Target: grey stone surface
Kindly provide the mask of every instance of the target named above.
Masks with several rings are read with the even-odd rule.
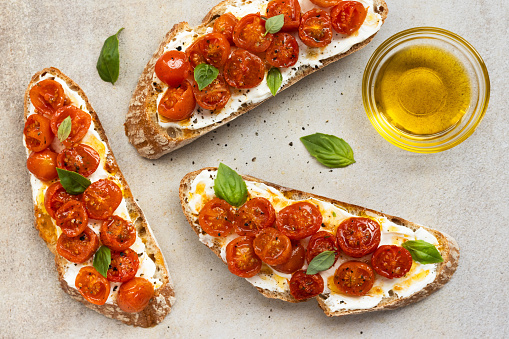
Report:
[[[310,76],[244,116],[181,149],[158,160],[150,161],[140,157],[124,135],[123,124],[128,102],[143,68],[165,33],[181,19],[196,25],[214,4],[207,0],[127,1],[0,0],[0,115],[2,130],[0,134],[0,209],[4,217],[0,234],[0,336],[5,337],[184,337],[377,337],[400,338],[433,337],[509,337],[508,285],[509,191],[507,170],[509,163],[507,78],[509,49],[507,42],[509,6],[504,0],[389,1],[390,16],[378,35],[367,48]],[[295,305],[262,297],[245,281],[230,274],[227,269],[195,236],[182,214],[177,193],[180,179],[190,170],[216,165],[222,161],[239,171],[290,187],[309,191],[396,215],[447,232],[456,238],[461,248],[460,265],[454,277],[443,289],[421,302],[395,311],[328,319],[313,301]],[[175,282],[177,302],[172,312],[160,325],[150,329],[133,328],[103,317],[69,298],[59,287],[51,255],[33,227],[32,199],[22,140],[24,90],[34,72],[53,65],[71,77],[83,88],[101,119],[121,168],[155,232]],[[372,128],[362,107],[361,80],[364,67],[375,48],[393,33],[415,26],[438,26],[458,33],[472,43],[484,59],[490,72],[492,89],[489,109],[477,131],[461,145],[440,154],[420,155],[403,151],[388,143]],[[354,149],[357,163],[344,169],[327,170],[308,155],[298,138],[316,132],[335,134],[347,140]],[[122,27],[126,27],[120,35],[120,77],[115,86],[101,81],[94,67],[104,39]]]

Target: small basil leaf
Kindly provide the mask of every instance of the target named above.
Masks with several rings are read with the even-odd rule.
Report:
[[[312,259],[307,269],[306,274],[311,275],[315,274],[319,272],[324,271],[328,269],[334,264],[335,256],[335,252],[331,251],[324,251],[319,254]]]
[[[219,70],[213,66],[208,64],[203,63],[196,66],[194,70],[194,78],[198,85],[200,92],[204,88],[211,84],[217,77],[219,73]]]
[[[277,93],[282,83],[282,76],[280,70],[274,67],[269,70],[269,71],[267,75],[267,84],[273,96],[275,96]]]
[[[414,241],[410,240],[403,243],[402,246],[409,251],[414,261],[424,264],[439,263],[444,261],[440,253],[434,245],[422,240],[418,240]]]
[[[56,169],[61,183],[63,187],[67,193],[75,195],[83,193],[88,186],[90,186],[91,182],[90,180],[84,177],[78,173],[59,168],[57,167]]]
[[[118,34],[125,28],[121,28],[116,34],[111,36],[106,39],[101,50],[97,63],[96,67],[99,74],[102,80],[113,84],[117,81],[119,74],[119,45]]]
[[[101,246],[97,251],[94,256],[93,263],[94,268],[102,275],[107,278],[107,273],[109,266],[111,262],[111,252],[109,248],[105,246]]]
[[[72,121],[70,116],[67,116],[62,122],[59,127],[58,129],[57,136],[59,141],[62,142],[68,137],[71,131],[72,125]]]
[[[284,14],[279,14],[281,15],[274,16],[267,19],[265,23],[265,28],[266,32],[265,32],[264,36],[268,34],[269,33],[273,34],[279,32],[283,26],[284,24]]]
[[[214,191],[216,196],[226,201],[230,204],[237,207],[241,206],[247,199],[247,187],[242,177],[233,170],[220,162],[216,178],[214,181]]]
[[[352,148],[344,140],[333,135],[318,133],[302,137],[300,139],[311,155],[324,165],[331,168],[345,167],[355,162]]]

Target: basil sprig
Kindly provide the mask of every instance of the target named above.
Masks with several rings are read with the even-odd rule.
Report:
[[[277,93],[282,83],[282,75],[279,69],[274,67],[269,70],[269,71],[267,75],[267,84],[273,96],[275,96]]]
[[[57,137],[60,142],[63,142],[70,134],[72,126],[72,121],[70,116],[67,116],[62,122],[59,127],[57,133]]]
[[[116,34],[111,36],[106,39],[101,50],[97,63],[96,67],[100,77],[103,81],[110,82],[113,84],[117,81],[119,74],[119,45],[118,34],[125,28],[121,28]]]
[[[346,141],[333,135],[317,133],[299,138],[311,155],[324,165],[331,168],[345,167],[355,162],[352,148],[349,145]]]
[[[335,256],[335,252],[333,251],[324,251],[319,254],[312,259],[307,269],[306,274],[311,275],[315,274],[319,272],[324,271],[328,269],[334,264]]]
[[[226,201],[230,204],[237,207],[241,206],[247,199],[247,187],[242,177],[233,170],[227,166],[220,162],[216,178],[214,181],[214,191],[216,196]]]
[[[205,63],[203,63],[196,66],[194,70],[194,78],[198,85],[198,89],[201,90],[211,84],[217,77],[219,73],[219,70],[213,66]]]
[[[78,173],[59,168],[56,168],[60,181],[60,182],[67,193],[75,195],[83,193],[88,186],[90,186],[91,182],[90,180],[84,177]]]
[[[93,263],[94,268],[102,275],[107,278],[107,273],[109,266],[111,262],[111,252],[109,248],[105,246],[101,246],[97,251],[94,256]]]
[[[265,29],[266,31],[264,35],[265,36],[270,33],[272,34],[276,33],[280,31],[284,24],[284,14],[279,14],[281,15],[274,16],[267,19],[265,23]]]
[[[422,240],[410,240],[403,243],[402,246],[409,251],[411,255],[413,260],[422,264],[427,264],[444,262],[440,253],[433,244],[427,242]]]

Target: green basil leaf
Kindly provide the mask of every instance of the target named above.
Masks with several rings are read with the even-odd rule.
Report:
[[[283,26],[284,24],[284,14],[279,14],[281,15],[274,16],[267,19],[265,23],[265,28],[266,32],[265,32],[264,36],[268,34],[269,33],[273,34],[279,32]]]
[[[67,116],[62,122],[59,127],[58,129],[57,136],[59,141],[62,142],[68,137],[71,131],[72,125],[72,121],[70,116]]]
[[[94,256],[93,263],[94,268],[102,275],[107,278],[107,273],[109,266],[111,262],[111,252],[109,248],[105,246],[101,246],[97,251]]]
[[[319,254],[312,259],[307,269],[306,274],[311,275],[315,274],[319,272],[327,270],[334,264],[335,256],[335,252],[333,251],[324,251]]]
[[[196,66],[194,70],[194,78],[198,85],[200,92],[204,88],[211,84],[217,77],[219,73],[219,70],[213,66],[208,64],[203,63]]]
[[[220,162],[216,178],[214,181],[214,191],[216,196],[226,201],[230,204],[237,207],[241,206],[247,199],[247,187],[242,177],[233,170]]]
[[[267,84],[273,96],[275,96],[277,93],[282,83],[282,76],[280,70],[274,67],[269,70],[269,71],[267,75]]]
[[[311,155],[324,165],[331,168],[345,167],[355,162],[352,148],[344,140],[333,135],[318,133],[302,137],[300,139]]]
[[[439,263],[444,261],[440,253],[434,245],[422,240],[418,240],[414,241],[410,240],[403,243],[402,246],[409,251],[414,261],[424,264]]]
[[[111,36],[106,39],[101,50],[97,63],[96,67],[99,74],[102,80],[113,84],[117,81],[119,74],[119,45],[118,34],[125,28],[121,28],[116,34]]]
[[[78,173],[59,168],[57,167],[56,169],[61,183],[63,187],[67,193],[75,195],[83,193],[88,186],[90,186],[91,182],[90,180],[84,177]]]

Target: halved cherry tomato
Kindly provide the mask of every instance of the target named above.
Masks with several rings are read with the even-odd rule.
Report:
[[[87,177],[94,173],[98,167],[100,162],[100,157],[98,153],[91,147],[87,145],[83,144],[79,144],[71,148],[67,148],[63,150],[58,154],[57,161],[57,167],[70,171],[76,172],[80,174],[85,177]]]
[[[117,301],[118,305],[124,312],[133,313],[139,312],[143,310],[148,304],[154,295],[154,287],[147,279],[136,277],[124,283],[120,286]]]
[[[367,15],[367,11],[361,3],[357,1],[342,1],[331,9],[331,16],[332,26],[338,33],[350,35],[359,29],[362,25]]]
[[[325,7],[325,8],[334,6],[340,2],[342,0],[310,0],[312,3],[316,5],[321,7]]]
[[[242,236],[237,238],[236,238],[229,242],[226,248],[226,259],[230,272],[238,276],[246,278],[252,277],[261,271],[262,261],[255,253],[253,246],[253,237]]]
[[[265,51],[270,45],[273,39],[273,35],[269,33],[266,35],[265,24],[265,20],[262,19],[259,13],[255,14],[249,14],[240,19],[238,23],[235,26],[233,34],[233,40],[236,46],[247,50],[254,53],[260,53]]]
[[[296,64],[299,56],[299,48],[298,44],[296,40],[291,34],[287,33],[275,33],[273,42],[267,50],[266,53],[266,62],[275,67],[290,67]]]
[[[309,275],[303,270],[299,270],[293,274],[290,280],[290,292],[293,297],[298,300],[302,300],[314,297],[323,292],[324,288],[324,280],[320,274]]]
[[[49,116],[53,115],[57,109],[63,106],[65,102],[65,94],[63,88],[60,83],[54,80],[47,79],[37,83],[31,88],[29,92],[31,103],[33,104],[36,111]]]
[[[373,254],[371,261],[373,268],[378,274],[390,279],[403,277],[407,273],[410,271],[412,264],[412,257],[409,251],[401,246],[391,245],[382,245]]]
[[[172,87],[176,87],[180,85],[186,78],[191,68],[190,64],[188,60],[188,56],[183,52],[175,50],[171,50],[164,53],[157,61],[155,65],[155,72],[158,78],[169,86]]]
[[[136,230],[132,224],[126,220],[118,216],[112,216],[102,222],[100,233],[100,238],[102,243],[106,246],[113,250],[117,251],[121,251],[126,250],[135,242],[136,238]]]
[[[315,256],[325,251],[330,251],[335,252],[335,257],[334,264],[335,264],[340,254],[339,247],[337,243],[336,238],[333,234],[325,231],[319,231],[312,236],[309,241],[306,253],[306,259],[309,264]]]
[[[292,240],[300,240],[316,233],[319,229],[322,223],[322,216],[319,209],[314,205],[308,202],[298,202],[284,208],[277,214],[276,221],[276,228]]]
[[[345,254],[355,258],[359,258],[375,251],[379,244],[381,236],[380,225],[375,221],[369,218],[353,217],[345,220],[338,226],[336,233],[338,244]]]
[[[310,47],[324,47],[332,42],[332,28],[330,15],[326,11],[316,8],[303,14],[299,28],[299,37],[303,43]]]
[[[175,88],[171,87],[168,88],[165,93],[159,104],[158,109],[159,114],[172,121],[179,121],[188,118],[193,112],[196,105],[196,101],[191,86],[187,80],[184,80],[181,85]]]
[[[125,282],[131,280],[135,276],[137,272],[139,267],[139,263],[138,254],[134,251],[129,248],[123,251],[111,251],[111,262],[109,268],[107,272],[107,280],[114,282]]]
[[[192,80],[193,92],[198,105],[205,109],[210,110],[214,110],[224,108],[231,96],[230,91],[230,87],[226,83],[223,76],[220,73],[215,80],[210,84],[204,88],[200,91],[196,81]]]
[[[245,203],[241,207],[236,214],[234,224],[236,233],[240,235],[251,236],[255,236],[263,229],[273,226],[276,218],[275,211],[270,201],[262,197],[258,197],[250,200]]]
[[[69,237],[64,233],[61,234],[58,239],[56,248],[59,255],[72,262],[77,263],[83,263],[92,257],[99,247],[99,239],[92,229],[87,226],[82,233],[75,237]]]
[[[51,119],[51,128],[54,134],[57,135],[59,127],[63,120],[69,116],[70,116],[72,125],[71,130],[69,135],[62,143],[66,146],[71,146],[74,144],[79,142],[86,134],[91,124],[91,116],[87,113],[80,109],[75,106],[70,105],[68,106],[64,106],[58,109],[55,113]]]
[[[302,268],[305,260],[305,254],[306,252],[303,246],[298,242],[292,245],[292,252],[290,257],[287,262],[279,265],[273,266],[275,270],[283,273],[290,274]]]
[[[290,239],[277,230],[270,227],[271,228],[266,228],[260,231],[253,241],[253,247],[256,254],[261,260],[269,265],[277,265],[282,264],[288,261],[292,253],[292,247]]]
[[[214,21],[213,32],[222,34],[226,37],[230,44],[234,43],[233,42],[233,32],[234,28],[238,21],[238,19],[231,13],[229,12],[222,15]]]
[[[209,33],[199,38],[190,46],[186,50],[190,64],[193,69],[199,64],[203,63],[207,63],[217,68],[221,68],[225,63],[230,53],[230,44],[225,36],[219,33]]]
[[[120,204],[122,200],[122,192],[119,186],[114,182],[108,179],[101,179],[91,184],[83,193],[83,201],[88,214],[90,218],[95,219],[104,220],[111,216]]]
[[[81,200],[82,194],[76,195],[72,195],[66,192],[59,180],[48,187],[45,193],[44,203],[46,210],[51,217],[55,220],[55,215],[58,209],[64,205],[67,202],[71,200],[77,200],[77,201]]]
[[[57,226],[61,228],[62,232],[66,234],[69,238],[75,237],[83,233],[88,224],[88,216],[86,212],[85,208],[81,202],[74,200],[70,200],[57,210],[55,216]]]
[[[99,305],[104,305],[108,298],[110,291],[110,284],[108,280],[97,271],[94,267],[90,266],[86,266],[81,268],[75,280],[75,285],[78,290],[86,300],[94,304]]]
[[[263,81],[265,74],[265,67],[263,61],[257,56],[243,49],[239,48],[232,52],[224,67],[224,76],[227,83],[231,86],[237,88],[252,88],[258,86]]]
[[[334,275],[334,283],[341,292],[348,295],[361,296],[367,294],[374,284],[375,276],[372,268],[368,265],[362,262],[354,261],[350,261],[342,264],[336,271]]]
[[[25,144],[31,151],[35,152],[39,152],[49,147],[55,137],[51,129],[50,120],[40,114],[33,114],[28,117],[24,127]]]
[[[230,234],[233,229],[233,222],[235,214],[235,209],[227,202],[218,198],[214,198],[206,203],[199,213],[199,223],[201,228],[209,235],[219,237],[224,237]]]
[[[296,29],[299,27],[301,16],[301,8],[298,0],[274,0],[268,3],[267,10],[267,16],[268,18],[282,14],[284,14],[284,24],[280,31],[291,31]]]
[[[47,148],[40,152],[32,152],[27,159],[27,167],[30,172],[37,178],[43,181],[47,181],[57,178],[58,174],[56,170],[57,158],[57,154],[48,148]]]

